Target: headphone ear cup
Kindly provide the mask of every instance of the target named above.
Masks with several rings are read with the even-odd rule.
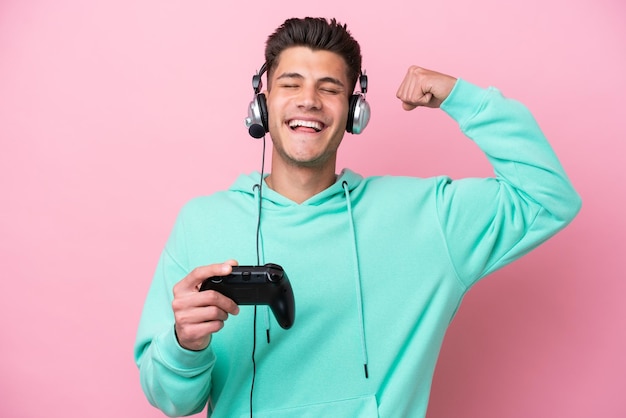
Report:
[[[346,131],[349,133],[353,133],[354,117],[355,110],[357,103],[358,99],[358,95],[351,95],[349,101],[349,111],[348,113]]]
[[[265,130],[265,132],[269,132],[268,117],[266,98],[263,93],[256,94],[256,99],[258,107],[260,120],[260,124],[262,125]]]
[[[347,133],[360,134],[365,128],[369,121],[371,112],[369,105],[362,94],[353,94],[349,100],[349,110],[346,129]]]
[[[260,138],[269,131],[267,107],[265,95],[260,93],[254,96],[248,107],[248,116],[245,120],[245,123],[249,130],[250,135],[256,138]]]

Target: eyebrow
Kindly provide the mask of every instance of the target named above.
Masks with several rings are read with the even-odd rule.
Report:
[[[337,79],[333,77],[327,76],[328,77],[323,77],[317,81],[322,83],[326,82],[331,83],[337,85],[341,87],[345,87],[341,80]],[[290,78],[305,79],[303,78],[305,77],[298,73],[292,72],[287,72],[289,73],[284,73],[277,77],[276,80],[278,80],[286,78]]]

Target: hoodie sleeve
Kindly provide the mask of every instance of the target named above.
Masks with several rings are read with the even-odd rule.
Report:
[[[437,208],[439,220],[453,264],[461,281],[467,288],[481,278],[525,254],[552,236],[571,222],[580,209],[581,201],[549,144],[528,109],[518,102],[504,97],[495,88],[483,89],[459,79],[450,95],[440,107],[459,124],[463,133],[477,144],[486,155],[494,169],[495,177],[486,179],[466,179],[455,181],[442,177],[437,184]]]
[[[201,412],[206,405],[211,387],[211,375],[215,361],[215,356],[211,346],[199,352],[184,349],[179,345],[174,332],[174,318],[171,306],[173,298],[173,285],[188,274],[189,268],[185,267],[184,221],[182,214],[178,219],[171,235],[161,256],[145,302],[135,343],[134,358],[139,369],[141,386],[149,402],[169,416],[181,416]]]

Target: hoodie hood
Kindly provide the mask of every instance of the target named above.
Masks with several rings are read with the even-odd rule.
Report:
[[[350,192],[357,188],[363,179],[362,176],[348,169],[344,169],[337,177],[337,180],[330,187],[306,200],[302,205],[316,206],[337,200],[344,201],[344,182]],[[256,195],[260,176],[260,172],[252,172],[254,173],[240,175],[230,188],[229,190],[249,194],[252,196]],[[264,181],[262,191],[264,205],[269,203],[269,207],[274,205],[283,207],[299,205],[298,204],[270,189]],[[270,174],[265,173],[264,179]]]

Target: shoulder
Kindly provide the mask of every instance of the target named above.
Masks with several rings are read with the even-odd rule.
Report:
[[[385,211],[400,212],[404,210],[414,211],[418,209],[424,210],[431,205],[435,205],[438,194],[444,190],[446,185],[451,182],[450,178],[445,176],[429,177],[395,176],[386,175],[366,177],[351,194],[354,201],[362,203],[369,209],[376,208]]]
[[[383,176],[373,176],[364,178],[361,185],[368,193],[387,194],[401,194],[423,193],[432,190],[437,189],[439,184],[445,184],[451,181],[449,177],[444,176],[426,177],[400,176],[385,175]]]

